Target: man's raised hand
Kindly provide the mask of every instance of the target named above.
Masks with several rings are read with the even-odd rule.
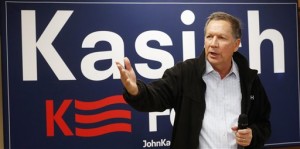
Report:
[[[134,70],[132,68],[130,61],[126,56],[124,59],[125,68],[120,64],[122,63],[116,62],[116,64],[119,70],[121,78],[121,80],[128,93],[134,96],[138,94],[138,89],[136,81],[136,76]]]

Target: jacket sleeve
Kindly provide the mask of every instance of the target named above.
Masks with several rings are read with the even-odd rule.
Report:
[[[250,99],[251,103],[251,107],[248,115],[249,117],[249,122],[250,126],[249,126],[252,130],[252,135],[253,135],[251,143],[249,147],[246,148],[251,148],[255,149],[262,148],[269,138],[271,134],[271,124],[269,118],[270,120],[271,105],[268,98],[264,88],[261,83],[259,77],[257,77],[252,87],[252,95],[254,95],[254,99]]]
[[[175,102],[178,97],[179,83],[180,72],[180,68],[179,64],[178,64],[173,67],[165,71],[162,78],[147,84],[140,80],[137,81],[137,86],[138,84],[139,91],[138,95],[134,96],[132,96],[125,90],[123,94],[123,96],[126,102],[135,109],[139,111],[145,112],[162,111],[173,108]]]

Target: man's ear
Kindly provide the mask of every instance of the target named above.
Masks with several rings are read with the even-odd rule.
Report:
[[[239,39],[236,39],[235,44],[235,48],[234,52],[236,52],[239,48],[241,41],[240,37]]]

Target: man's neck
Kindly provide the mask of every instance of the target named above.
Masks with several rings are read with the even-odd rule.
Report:
[[[222,79],[226,77],[230,71],[232,67],[232,62],[231,60],[230,64],[226,64],[219,67],[217,66],[218,67],[212,66],[214,69],[214,70],[218,72],[221,78]]]

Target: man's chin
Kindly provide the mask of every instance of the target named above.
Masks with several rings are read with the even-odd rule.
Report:
[[[217,57],[213,56],[208,56],[207,61],[208,59],[208,63],[209,62],[212,64],[218,63],[218,61]]]

